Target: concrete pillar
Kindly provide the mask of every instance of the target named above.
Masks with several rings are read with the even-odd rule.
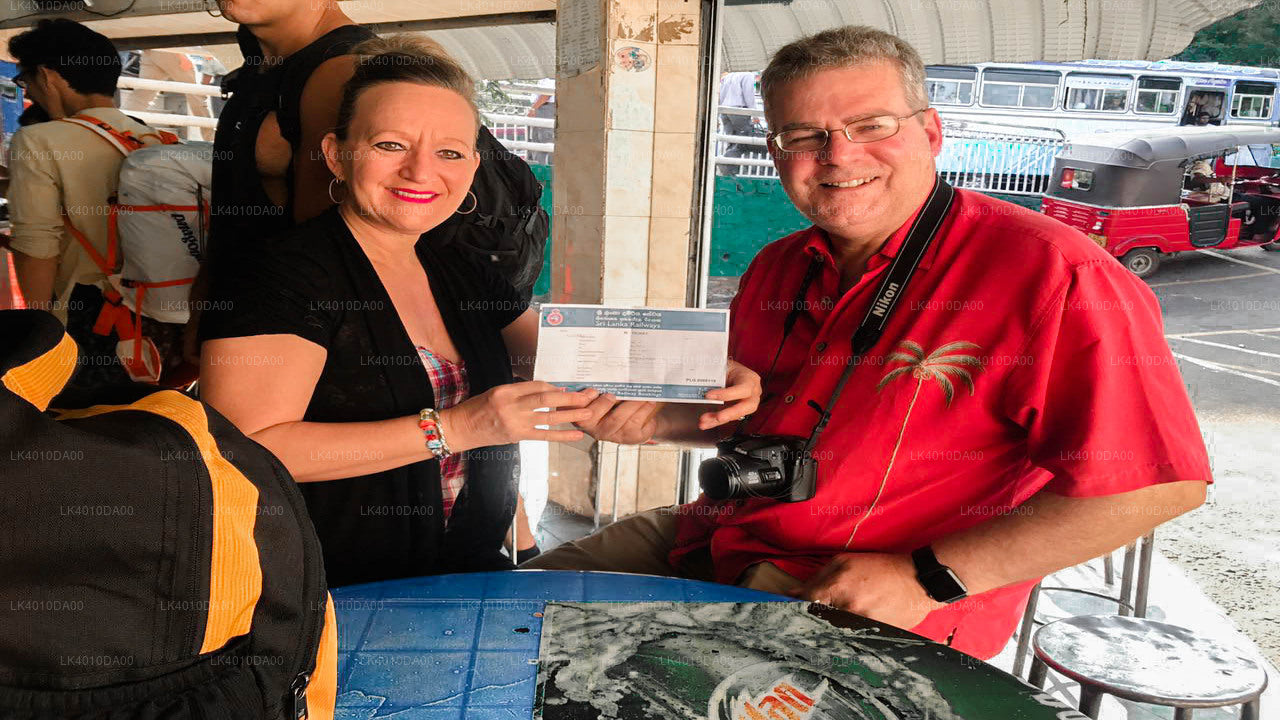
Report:
[[[553,302],[670,307],[684,307],[690,284],[690,236],[694,221],[696,142],[700,102],[702,18],[699,0],[559,0],[557,27],[557,113],[551,296]],[[574,509],[584,507],[583,491],[598,483],[605,521],[613,514],[616,475],[618,516],[675,502],[680,452],[672,447],[621,448],[605,442],[592,453],[577,447],[554,445],[551,454],[551,499]]]

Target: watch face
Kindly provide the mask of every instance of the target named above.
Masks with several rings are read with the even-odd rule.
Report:
[[[923,579],[923,583],[929,596],[940,602],[949,603],[962,599],[967,596],[967,589],[950,568],[942,567],[933,572]]]

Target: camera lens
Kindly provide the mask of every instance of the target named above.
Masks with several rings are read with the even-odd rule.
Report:
[[[731,457],[714,457],[703,461],[699,468],[699,482],[704,492],[709,499],[719,501],[733,497],[735,488],[739,486],[739,468],[737,462]]]

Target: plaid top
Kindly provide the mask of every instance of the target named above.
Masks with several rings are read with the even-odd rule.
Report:
[[[436,399],[436,410],[442,410],[457,405],[468,397],[469,389],[465,367],[460,363],[456,364],[433,353],[425,347],[417,346],[417,350],[425,368]],[[454,504],[465,482],[466,476],[465,456],[461,453],[457,453],[440,461],[440,470],[442,489],[444,521],[448,521]]]

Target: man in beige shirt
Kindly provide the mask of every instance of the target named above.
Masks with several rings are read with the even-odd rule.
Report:
[[[105,258],[107,247],[109,198],[116,193],[123,154],[94,130],[58,119],[81,115],[96,119],[116,129],[141,137],[155,131],[131,119],[114,107],[113,98],[122,64],[111,40],[76,22],[61,20],[42,20],[35,28],[10,39],[9,50],[21,69],[15,79],[30,99],[46,111],[52,120],[22,128],[13,136],[8,161],[12,250],[20,287],[29,307],[47,309],[64,322],[81,351],[81,365],[68,388],[68,392],[128,382],[128,377],[115,356],[116,336],[95,335],[91,330],[103,303],[102,290],[109,287],[105,275],[64,226],[65,216]]]

